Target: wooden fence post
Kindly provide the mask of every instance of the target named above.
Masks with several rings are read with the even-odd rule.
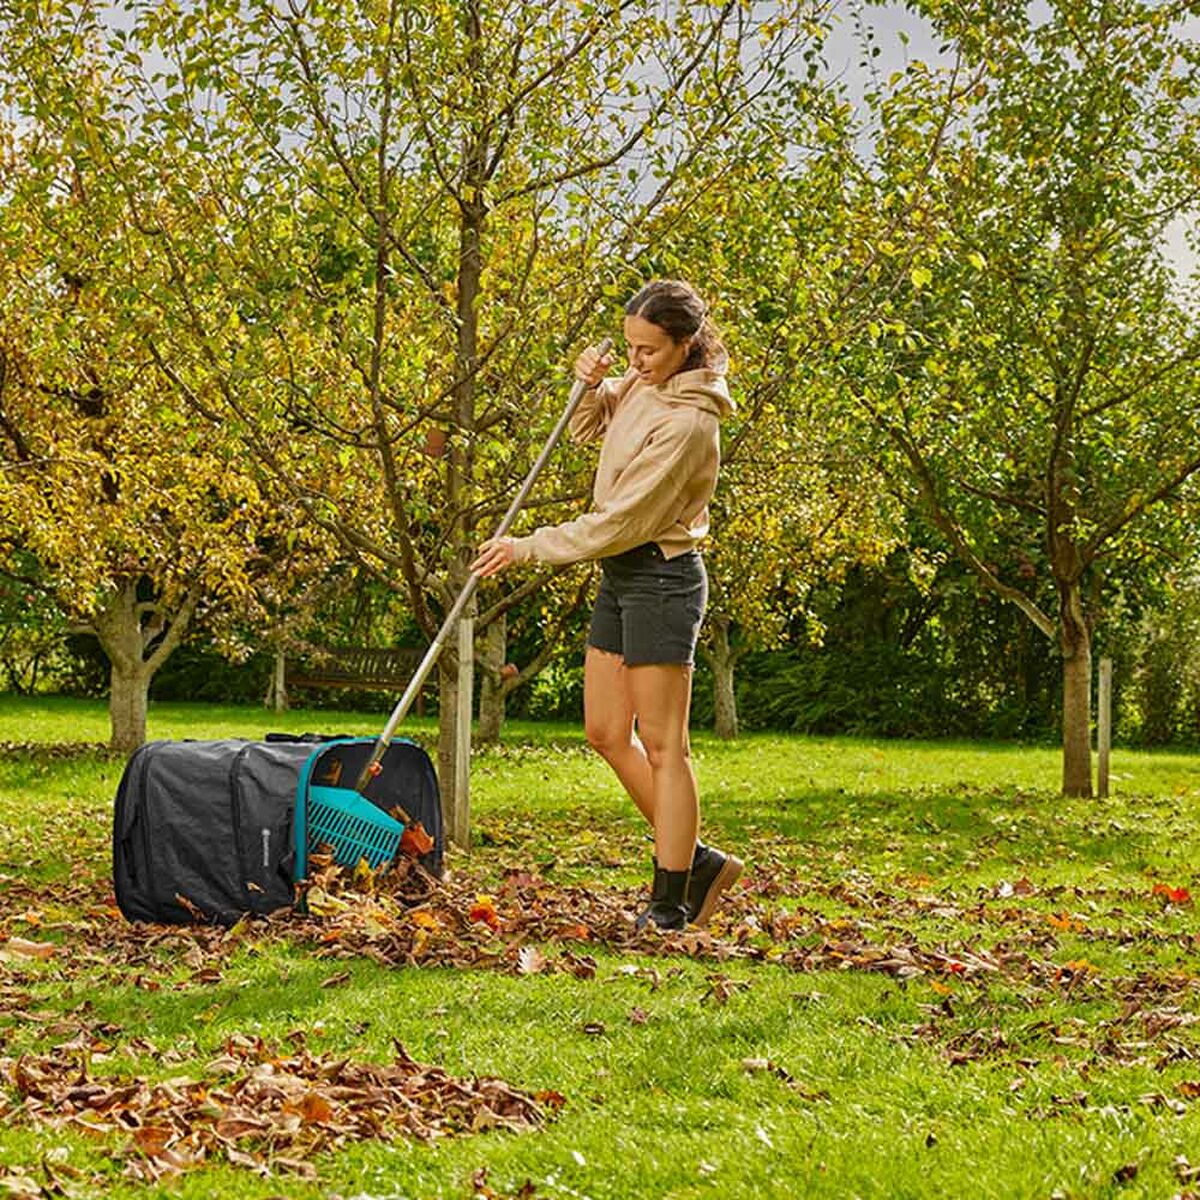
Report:
[[[470,849],[470,769],[474,659],[474,600],[458,623],[458,665],[455,760],[455,791],[450,836],[455,845],[464,850]]]

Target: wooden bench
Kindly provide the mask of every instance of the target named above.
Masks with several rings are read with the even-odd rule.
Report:
[[[295,687],[330,688],[347,688],[391,691],[399,695],[409,683],[425,652],[419,649],[395,648],[344,647],[315,649],[301,662],[288,661],[285,678],[288,691]],[[416,711],[421,716],[423,708],[422,696],[417,696]]]

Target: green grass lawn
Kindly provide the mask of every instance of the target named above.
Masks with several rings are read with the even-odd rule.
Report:
[[[215,940],[185,931],[129,931],[108,903],[109,819],[123,763],[102,751],[108,716],[99,703],[0,698],[0,921],[0,1195],[307,1197],[472,1197],[479,1168],[496,1196],[581,1197],[1171,1197],[1200,1184],[1200,980],[1194,908],[1163,889],[1200,890],[1200,756],[1116,752],[1113,799],[1065,802],[1055,795],[1060,759],[1053,748],[750,735],[730,745],[697,733],[694,750],[708,837],[747,858],[747,876],[702,945],[652,947],[601,935],[569,946],[592,965],[574,974],[562,944],[529,940],[556,969],[524,973],[512,968],[520,927],[504,873],[520,867],[551,918],[581,886],[609,907],[635,904],[652,849],[632,809],[575,726],[510,724],[503,747],[477,750],[473,762],[474,852],[449,855],[455,896],[498,895],[502,930],[471,937],[472,965],[494,940],[496,966],[404,965],[282,930],[247,927]],[[346,1139],[312,1155],[313,1180],[249,1138],[245,1164],[218,1158],[154,1185],[129,1178],[129,1137],[31,1120],[17,1064],[55,1061],[104,1082],[208,1080],[233,1038],[259,1039],[283,1055],[300,1044],[320,1061],[388,1062],[398,1040],[413,1058],[461,1077],[495,1076],[521,1091],[562,1095],[550,1120],[534,1131],[465,1132],[431,1142]],[[151,738],[259,737],[269,729],[376,732],[386,714],[288,713],[177,704],[151,707]],[[414,719],[404,731],[428,743],[435,725]]]

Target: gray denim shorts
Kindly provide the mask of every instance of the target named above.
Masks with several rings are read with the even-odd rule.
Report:
[[[707,601],[708,581],[702,557],[695,549],[667,561],[656,543],[646,543],[622,554],[601,560],[602,576],[591,621],[588,644],[602,650],[622,655],[627,665],[676,664],[692,665],[697,641]]]

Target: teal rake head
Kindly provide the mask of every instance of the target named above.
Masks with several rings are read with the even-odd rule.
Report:
[[[404,826],[359,793],[350,789],[315,785],[310,787],[306,818],[306,842],[310,853],[323,844],[332,848],[334,860],[340,865],[354,867],[363,858],[373,870],[394,858],[399,848]]]

